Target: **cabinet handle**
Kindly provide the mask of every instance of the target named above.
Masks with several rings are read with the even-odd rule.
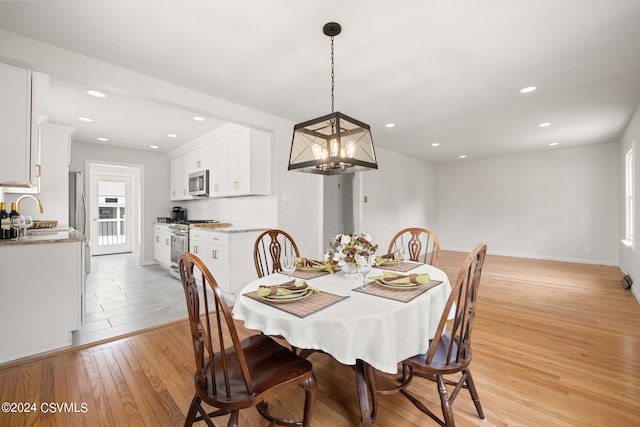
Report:
[[[174,189],[172,192],[172,197],[176,197],[176,192]]]
[[[198,254],[198,246],[196,245],[194,245],[194,253],[197,254]]]
[[[170,239],[168,238],[165,239],[165,244],[168,245],[170,245]]]
[[[35,176],[39,178],[40,177],[42,176],[41,172],[41,168],[42,169],[40,164],[37,164],[35,165],[36,169],[36,174]]]
[[[156,236],[156,242],[159,243],[159,236]]]
[[[216,250],[212,250],[212,259],[217,259],[217,252]]]
[[[197,169],[200,169],[201,167],[201,161],[197,161],[196,164]]]
[[[239,181],[234,181],[234,190],[238,190],[240,186]]]
[[[214,184],[214,192],[218,192],[219,190],[219,184]]]

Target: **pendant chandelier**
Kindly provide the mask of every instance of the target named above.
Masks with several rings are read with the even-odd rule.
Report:
[[[324,25],[323,33],[331,38],[331,113],[327,115],[303,122],[295,125],[294,130],[289,161],[288,170],[327,175],[348,174],[378,168],[370,129],[369,125],[339,112],[334,112],[334,90],[335,86],[334,69],[334,37],[342,32],[339,23],[331,22]]]

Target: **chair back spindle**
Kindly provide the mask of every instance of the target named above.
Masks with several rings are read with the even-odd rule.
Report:
[[[404,258],[411,261],[429,264],[435,266],[439,266],[440,254],[440,248],[439,241],[433,233],[423,228],[413,227],[411,228],[406,228],[400,231],[392,238],[388,248],[387,253],[391,254],[400,249],[404,249]]]
[[[276,229],[272,229],[264,232],[258,236],[254,245],[254,261],[258,277],[263,277],[273,273],[282,272],[282,267],[281,262],[282,256],[293,255],[299,258],[299,251],[295,242],[291,236],[284,231]]]

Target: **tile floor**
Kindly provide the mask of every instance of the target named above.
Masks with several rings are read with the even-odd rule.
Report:
[[[83,345],[188,317],[181,282],[168,274],[168,269],[159,265],[139,265],[139,254],[123,254],[96,256],[92,257],[91,272],[87,275],[86,288],[86,314],[84,328],[73,332],[73,345]]]

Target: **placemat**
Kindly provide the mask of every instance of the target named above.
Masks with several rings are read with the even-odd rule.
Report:
[[[406,272],[413,269],[423,264],[421,263],[411,262],[405,261],[401,261],[399,267],[397,262],[395,262],[385,265],[376,266],[376,268],[380,268],[380,269],[393,271]]]
[[[330,274],[329,271],[325,270],[300,270],[298,267],[292,274],[292,276],[299,278],[306,279],[311,279]]]
[[[260,302],[294,315],[298,317],[303,318],[321,310],[344,299],[349,298],[349,296],[342,296],[322,291],[309,297],[290,303],[273,303],[265,300],[257,295],[256,291],[244,294],[242,294]]]
[[[364,293],[377,296],[395,300],[402,302],[408,302],[430,289],[444,282],[441,281],[432,280],[427,284],[411,289],[394,289],[382,286],[373,281],[368,284],[369,285],[367,289],[363,289],[362,287],[354,288],[353,291]]]

